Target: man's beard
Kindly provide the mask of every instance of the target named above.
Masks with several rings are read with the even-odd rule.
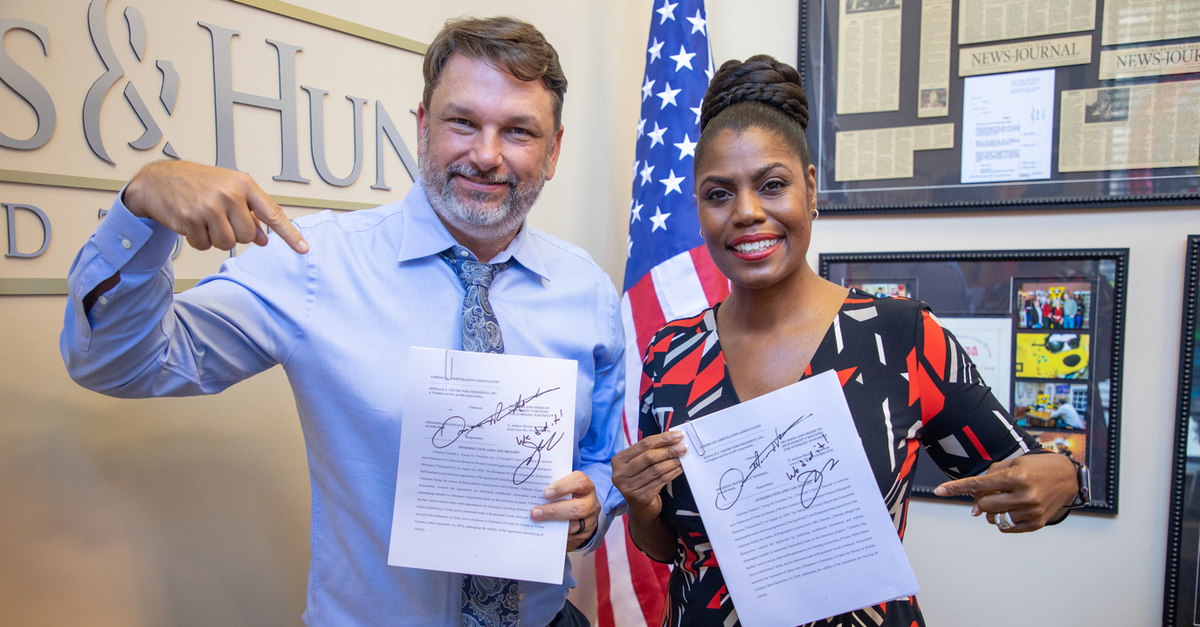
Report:
[[[501,176],[495,171],[484,171],[467,164],[452,164],[440,172],[429,156],[429,134],[427,130],[419,145],[420,170],[421,182],[431,206],[442,219],[461,232],[474,238],[486,240],[500,239],[514,234],[526,217],[540,193],[549,171],[553,147],[549,150],[542,168],[534,180],[522,182],[511,172],[506,176]],[[491,206],[494,195],[465,189],[465,198],[461,198],[452,181],[454,176],[467,176],[492,184],[504,183],[509,186],[508,195],[495,207]]]

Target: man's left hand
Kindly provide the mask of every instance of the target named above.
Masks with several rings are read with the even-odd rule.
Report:
[[[1079,489],[1075,469],[1071,461],[1061,454],[1027,454],[1011,460],[993,463],[984,475],[951,481],[939,485],[934,491],[938,496],[969,495],[976,499],[972,515],[986,514],[989,523],[995,524],[996,516],[1007,513],[1013,523],[1012,527],[1000,531],[1011,533],[1035,531],[1064,515],[1062,508],[1073,501]]]
[[[530,514],[533,520],[539,522],[553,520],[568,521],[569,529],[567,552],[573,551],[588,541],[596,532],[601,508],[593,482],[586,474],[580,471],[575,471],[552,483],[545,491],[546,498],[555,502],[534,507]],[[562,498],[568,496],[572,498]]]

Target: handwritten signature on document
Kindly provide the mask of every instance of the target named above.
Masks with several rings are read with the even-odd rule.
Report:
[[[476,423],[469,426],[463,416],[452,416],[446,419],[430,438],[434,448],[443,449],[455,443],[460,438],[476,429],[496,424],[523,409],[533,400],[560,389],[556,387],[546,390],[539,390],[527,398],[519,396],[516,402],[511,405],[498,404],[495,412]],[[561,419],[555,416],[552,424],[547,420],[543,426],[533,426],[535,436],[547,435],[537,442],[527,434],[517,438],[516,445],[534,450],[529,457],[521,461],[513,471],[513,485],[520,485],[529,479],[539,466],[542,456],[542,451],[550,451],[565,437],[562,431],[551,431],[553,425],[557,425]]]
[[[773,439],[763,451],[754,453],[752,462],[746,472],[733,468],[728,470],[722,475],[718,485],[716,500],[716,507],[721,510],[727,510],[735,505],[745,485],[770,455],[781,447],[781,442],[794,427],[812,415],[811,413],[799,417]]]
[[[506,407],[501,403],[497,405],[497,411],[475,424],[467,425],[466,420],[461,416],[450,416],[432,435],[432,443],[435,448],[442,449],[454,444],[460,437],[469,433],[476,429],[495,424],[507,417],[520,411],[533,400],[560,389],[556,387],[543,391],[539,390],[527,398],[519,396],[516,402]]]

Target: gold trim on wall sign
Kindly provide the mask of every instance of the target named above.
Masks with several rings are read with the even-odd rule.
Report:
[[[126,182],[117,180],[33,172],[14,170],[0,169],[0,182],[115,192],[121,190]],[[349,211],[373,208],[380,204],[280,195],[270,195],[278,205],[289,207],[342,210]]]
[[[422,55],[427,51],[428,45],[400,36],[277,0],[230,0],[233,2],[318,26]]]
[[[116,180],[67,175],[0,169],[0,182],[29,184],[34,185],[84,189],[114,192],[122,189],[124,182]]]

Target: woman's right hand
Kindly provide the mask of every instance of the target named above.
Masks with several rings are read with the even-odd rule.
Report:
[[[668,431],[668,432],[647,437],[616,454],[612,460],[612,482],[623,495],[630,508],[630,515],[647,523],[657,517],[662,509],[660,492],[667,483],[682,474],[683,470],[678,458],[687,452],[682,432]]]

